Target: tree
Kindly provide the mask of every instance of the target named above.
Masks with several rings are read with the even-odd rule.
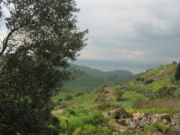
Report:
[[[175,74],[175,78],[176,80],[180,80],[180,63],[179,63]]]
[[[86,40],[84,36],[88,31],[79,31],[76,25],[77,20],[75,14],[78,10],[74,0],[4,0],[3,3],[4,7],[10,13],[3,19],[6,23],[6,27],[9,32],[4,39],[1,44],[2,49],[0,51],[0,133],[4,135],[54,135],[59,134],[59,120],[51,115],[51,111],[53,107],[51,99],[57,92],[56,88],[57,84],[61,84],[63,80],[70,79],[74,71],[70,67],[69,61],[75,60],[78,55],[78,53],[86,44]]]

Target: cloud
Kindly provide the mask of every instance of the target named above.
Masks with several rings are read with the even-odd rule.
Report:
[[[180,0],[115,0],[78,0],[77,3],[81,10],[78,16],[79,23],[78,24],[81,29],[89,28],[89,36],[88,34],[89,41],[88,45],[81,53],[80,59],[107,60],[129,61],[130,64],[132,61],[148,63],[155,63],[157,62],[162,63],[166,62],[167,63],[173,60],[180,60],[179,49],[180,51],[180,17]]]

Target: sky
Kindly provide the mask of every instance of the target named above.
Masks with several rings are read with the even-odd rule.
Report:
[[[88,45],[80,52],[80,56],[78,59],[77,64],[85,65],[104,70],[127,69],[133,72],[141,72],[146,70],[146,69],[165,64],[171,63],[173,61],[180,61],[180,0],[77,0],[77,5],[80,11],[77,15],[78,23],[78,27],[82,30],[87,29],[90,31],[86,37],[88,38]]]

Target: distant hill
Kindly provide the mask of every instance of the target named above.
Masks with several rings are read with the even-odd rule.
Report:
[[[96,88],[100,86],[106,85],[110,85],[110,84],[118,82],[122,82],[131,80],[134,76],[131,72],[123,70],[119,70],[113,71],[105,72],[95,69],[84,66],[77,66],[77,70],[78,69],[83,72],[82,73],[77,79],[65,82],[63,87],[62,90],[64,92],[85,91],[90,90]]]

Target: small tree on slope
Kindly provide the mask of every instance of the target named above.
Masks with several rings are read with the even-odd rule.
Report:
[[[175,74],[175,78],[176,80],[180,80],[180,63],[179,63]]]

